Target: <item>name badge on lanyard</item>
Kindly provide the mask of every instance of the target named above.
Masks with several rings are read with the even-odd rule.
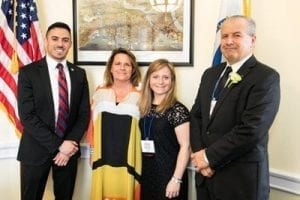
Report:
[[[210,117],[212,113],[217,102],[215,98],[214,97],[211,101],[210,110]]]
[[[223,70],[216,83],[215,84],[212,94],[212,98],[210,106],[210,113],[209,113],[211,117],[211,115],[219,98],[220,92],[221,92],[218,88],[219,85],[221,80],[225,73],[227,68],[227,65]],[[230,67],[229,67],[230,69],[232,68]]]
[[[150,116],[152,117],[145,117],[144,119],[144,123],[143,138],[146,138],[141,141],[142,151],[144,153],[155,153],[155,150],[154,141],[155,140],[151,139],[151,130],[153,119],[154,121],[154,116]]]
[[[142,152],[145,153],[155,153],[154,141],[152,140],[143,140],[141,141],[142,143],[141,142],[142,148]]]

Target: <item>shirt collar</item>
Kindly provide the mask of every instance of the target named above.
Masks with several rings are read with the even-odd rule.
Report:
[[[63,61],[58,62],[54,59],[48,55],[46,55],[46,59],[48,66],[49,67],[53,69],[55,69],[58,63],[61,63],[65,68],[67,65],[66,59],[62,60]]]
[[[237,72],[242,65],[253,55],[251,54],[249,54],[249,55],[245,57],[239,61],[231,65],[227,62],[227,66],[231,66],[232,68],[232,72]]]

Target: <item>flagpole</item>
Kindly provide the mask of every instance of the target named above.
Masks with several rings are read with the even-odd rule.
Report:
[[[19,70],[18,59],[16,51],[17,51],[17,47],[16,30],[16,20],[15,22],[16,16],[16,10],[17,4],[16,0],[13,0],[13,17],[14,21],[13,26],[13,33],[15,37],[14,36],[13,53],[11,60],[10,70],[12,74],[17,74]]]
[[[251,0],[243,0],[243,4],[244,4],[243,8],[243,12],[245,16],[250,17],[251,15]]]
[[[14,37],[13,44],[13,53],[11,59],[10,70],[12,75],[16,75],[19,71],[18,59],[17,52],[17,44],[18,42],[16,36],[16,19],[17,11],[16,13],[17,4],[17,0],[13,0],[13,33]],[[15,132],[18,138],[21,138],[21,130],[20,130],[17,128],[15,128]],[[15,124],[17,123],[15,122],[14,122]],[[14,120],[13,118],[12,120]]]

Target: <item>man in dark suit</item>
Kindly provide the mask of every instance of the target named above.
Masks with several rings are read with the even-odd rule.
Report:
[[[21,200],[41,200],[43,196],[44,191],[50,169],[52,168],[54,187],[55,200],[71,200],[74,188],[77,171],[78,158],[80,157],[79,143],[88,125],[90,113],[90,106],[88,84],[85,71],[67,61],[66,57],[72,43],[70,29],[67,24],[61,22],[57,22],[49,26],[45,38],[45,42],[47,53],[45,57],[38,61],[25,66],[20,70],[18,80],[18,105],[19,115],[24,128],[19,147],[18,158],[20,162],[21,184]],[[64,76],[65,86],[63,90],[67,90],[64,100],[66,109],[64,114],[60,114],[61,98],[58,96],[61,95],[61,83],[58,83],[59,75],[58,63],[62,64],[62,69]],[[66,117],[62,119],[60,115],[65,115]],[[65,127],[59,130],[58,127]]]
[[[204,72],[196,99],[191,111],[191,144],[193,152],[191,156],[192,162],[195,166],[196,170],[196,178],[197,200],[265,200],[269,198],[269,178],[268,155],[267,142],[268,144],[268,132],[278,110],[280,97],[279,74],[271,68],[259,62],[253,55],[253,50],[256,38],[255,33],[255,23],[252,19],[242,16],[233,16],[226,19],[221,26],[221,50],[227,62],[211,67]],[[232,71],[220,90],[219,87],[226,69],[231,67]]]

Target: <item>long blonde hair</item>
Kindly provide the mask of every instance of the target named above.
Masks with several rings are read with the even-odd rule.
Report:
[[[140,104],[139,105],[141,116],[145,116],[150,110],[152,102],[153,102],[154,96],[153,92],[150,87],[150,78],[151,74],[165,67],[166,67],[170,70],[171,76],[171,87],[163,101],[156,108],[156,112],[162,113],[164,112],[173,105],[177,101],[176,96],[176,77],[174,67],[172,63],[165,59],[157,59],[151,63],[148,69],[144,78],[144,79],[141,92]]]

